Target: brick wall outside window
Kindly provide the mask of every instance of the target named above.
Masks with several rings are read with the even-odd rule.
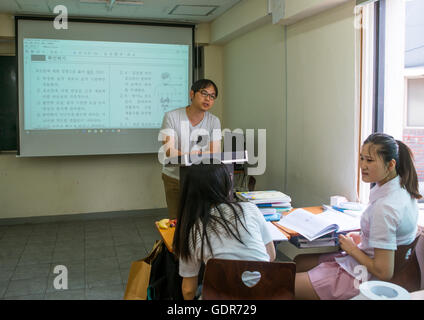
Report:
[[[424,195],[424,128],[413,129],[405,128],[403,130],[403,142],[409,146],[413,153],[414,157],[417,174],[420,187],[420,193]],[[424,200],[419,201],[423,202]]]
[[[420,129],[413,129],[403,128],[403,142],[409,146],[413,152],[414,156],[416,169],[419,181],[424,181],[424,128]]]

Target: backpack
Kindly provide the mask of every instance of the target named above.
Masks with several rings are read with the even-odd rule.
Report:
[[[147,300],[183,300],[181,285],[182,285],[182,278],[179,274],[179,265],[178,260],[173,253],[169,252],[163,240],[160,246],[160,251],[152,262],[151,265],[151,270],[149,284],[147,291]]]

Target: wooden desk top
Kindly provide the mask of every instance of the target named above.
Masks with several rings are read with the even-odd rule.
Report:
[[[172,252],[172,245],[175,231],[175,227],[170,227],[167,229],[161,229],[158,224],[158,222],[155,222],[156,227],[164,242],[169,251]]]
[[[172,252],[172,245],[175,231],[175,227],[171,227],[167,229],[161,229],[158,224],[158,222],[155,222],[156,227],[164,242],[169,251]],[[286,235],[289,240],[291,238],[290,237],[299,235],[298,233],[294,231],[287,228],[285,228],[279,225],[275,222],[273,222],[274,225],[278,227],[281,232]],[[323,212],[323,210],[321,206],[316,206],[312,207],[308,207],[302,208],[306,210],[307,210],[312,213],[317,214]],[[284,215],[286,215],[295,209],[292,210],[283,214]]]

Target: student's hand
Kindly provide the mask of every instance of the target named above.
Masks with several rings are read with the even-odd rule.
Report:
[[[341,249],[345,251],[347,254],[351,255],[354,250],[358,249],[358,248],[354,241],[352,237],[346,236],[345,236],[342,234],[340,234],[339,237],[339,242]]]
[[[351,237],[356,245],[360,245],[359,244],[361,241],[361,237],[359,232],[350,232],[345,236]]]

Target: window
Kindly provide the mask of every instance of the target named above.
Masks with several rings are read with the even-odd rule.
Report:
[[[424,193],[424,19],[424,0],[378,0],[367,2],[358,8],[362,17],[361,40],[361,94],[360,104],[361,110],[361,143],[372,132],[385,132],[404,142],[410,147],[414,154],[421,194]],[[369,186],[358,181],[358,194],[361,202],[368,202]]]

